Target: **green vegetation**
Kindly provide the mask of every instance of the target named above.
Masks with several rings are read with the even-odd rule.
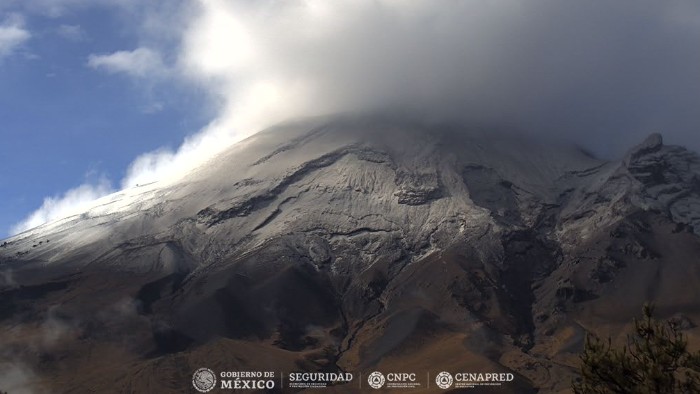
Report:
[[[576,394],[630,393],[628,394],[700,393],[700,352],[692,353],[687,350],[687,341],[676,322],[670,321],[660,321],[653,318],[654,307],[646,304],[643,309],[643,318],[634,322],[634,332],[628,336],[627,343],[619,349],[613,347],[611,338],[604,340],[593,334],[587,334],[584,350],[581,356],[581,377],[572,383],[573,389]]]

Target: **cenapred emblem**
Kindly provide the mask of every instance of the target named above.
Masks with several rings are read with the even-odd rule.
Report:
[[[211,391],[215,387],[216,383],[216,377],[215,373],[211,370],[207,368],[199,368],[193,375],[192,384],[197,391],[204,393]]]
[[[439,373],[436,377],[435,382],[438,387],[442,389],[447,389],[451,387],[453,383],[453,379],[452,375],[448,372],[443,372]]]
[[[384,375],[380,372],[376,371],[369,374],[367,381],[371,388],[377,389],[380,389],[384,385],[386,381]]]

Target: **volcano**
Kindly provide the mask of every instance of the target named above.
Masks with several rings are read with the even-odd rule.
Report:
[[[700,309],[700,156],[682,147],[664,145],[661,136],[654,133],[619,160],[602,160],[569,143],[548,141],[486,127],[399,121],[373,117],[344,116],[291,122],[259,132],[177,179],[142,185],[100,199],[86,212],[35,228],[0,242],[0,371],[0,390],[12,391],[12,382],[24,376],[35,392],[128,392],[179,393],[192,392],[192,373],[202,366],[218,371],[338,372],[366,376],[373,371],[411,371],[430,378],[442,371],[513,373],[513,382],[478,392],[566,392],[576,374],[586,331],[622,338],[644,302],[654,302],[660,317],[678,319],[692,344],[697,344]],[[328,387],[329,392],[360,392],[356,382]],[[414,392],[445,391],[426,384]]]

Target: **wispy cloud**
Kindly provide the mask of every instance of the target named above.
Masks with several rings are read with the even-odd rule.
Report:
[[[76,42],[85,41],[88,39],[87,33],[85,31],[80,25],[73,25],[61,24],[56,30],[57,34],[61,37],[67,40]]]
[[[41,206],[20,222],[14,225],[10,230],[13,235],[35,227],[53,220],[62,218],[79,213],[88,208],[94,200],[114,192],[109,181],[103,177],[95,184],[87,183],[83,184],[60,195],[45,198]]]
[[[31,34],[28,30],[24,28],[24,20],[18,15],[11,15],[1,22],[0,23],[0,61],[9,56],[19,47],[31,38]]]
[[[28,367],[20,361],[8,358],[3,361],[0,361],[0,391],[16,394],[35,394],[37,393],[31,388],[37,383],[38,379],[37,375]],[[0,353],[0,356],[7,356],[4,354]]]
[[[0,290],[3,291],[15,289],[18,285],[14,278],[13,270],[9,268],[4,268],[6,269],[0,270]]]
[[[14,334],[0,337],[0,393],[25,394],[44,394],[49,392],[43,381],[44,376],[40,376],[39,371],[31,368],[39,364],[36,357],[41,354],[61,352],[71,345],[82,332],[80,327],[81,319],[66,313],[60,307],[55,305],[48,308],[41,323],[37,327],[35,323],[25,324],[18,324],[4,330]]]
[[[141,47],[131,51],[119,51],[108,54],[93,54],[88,57],[87,65],[92,68],[104,70],[110,73],[123,73],[132,76],[139,77],[156,76],[166,73],[166,68],[159,53],[148,48]]]

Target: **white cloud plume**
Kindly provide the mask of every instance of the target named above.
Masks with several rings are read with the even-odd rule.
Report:
[[[31,33],[24,28],[24,23],[21,17],[17,15],[13,15],[4,20],[0,25],[0,60],[9,56],[19,47],[31,38]]]
[[[86,183],[69,190],[61,195],[45,198],[40,208],[33,212],[20,222],[14,225],[10,230],[13,235],[53,220],[62,218],[77,214],[88,208],[94,200],[114,192],[109,181],[105,178],[101,178],[98,182],[94,184]]]
[[[148,48],[141,47],[131,51],[119,51],[112,53],[99,55],[95,54],[89,55],[87,63],[89,67],[97,69],[102,69],[110,73],[124,73],[132,76],[143,77],[158,75],[166,72],[166,68],[159,53]]]

